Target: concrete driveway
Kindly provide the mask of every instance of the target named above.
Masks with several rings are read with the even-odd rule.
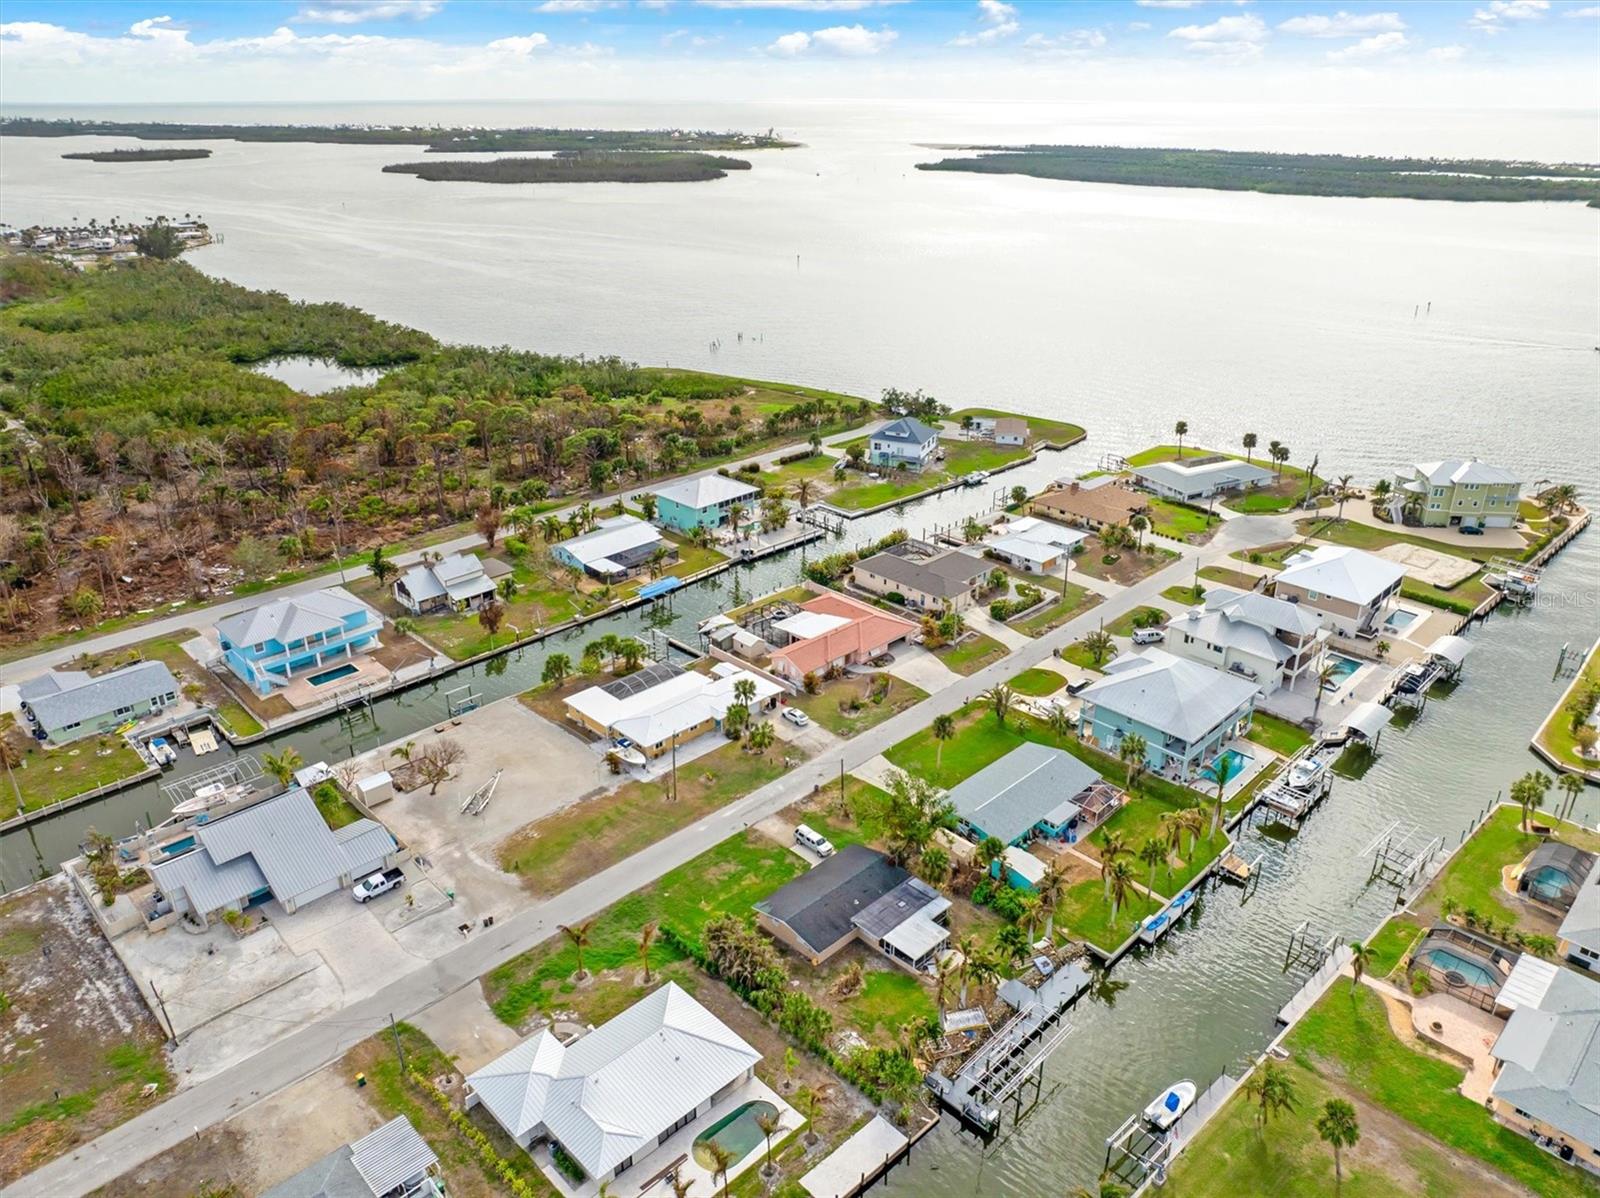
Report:
[[[959,681],[962,677],[923,647],[915,645],[897,646],[894,651],[895,662],[886,669],[889,674],[921,689],[931,695]]]

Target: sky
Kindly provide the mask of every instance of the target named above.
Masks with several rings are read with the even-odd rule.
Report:
[[[1594,108],[1600,93],[1600,0],[1430,0],[1418,3],[1309,3],[1256,0],[596,0],[232,0],[220,4],[145,0],[0,0],[0,106],[147,103],[425,101],[516,99],[1165,99]]]

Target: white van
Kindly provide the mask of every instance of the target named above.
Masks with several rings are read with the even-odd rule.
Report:
[[[1132,634],[1132,642],[1137,645],[1149,645],[1164,642],[1164,630],[1156,627],[1148,627],[1135,630]]]
[[[794,837],[797,844],[811,851],[821,858],[826,858],[834,854],[834,846],[823,836],[805,824],[801,824],[795,829]]]

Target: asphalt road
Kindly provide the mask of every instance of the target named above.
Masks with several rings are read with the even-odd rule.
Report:
[[[922,702],[810,761],[770,784],[552,898],[473,934],[461,947],[400,978],[374,994],[268,1045],[255,1055],[199,1083],[0,1191],[0,1198],[86,1194],[129,1169],[316,1071],[388,1025],[389,1018],[406,1019],[557,933],[558,925],[581,922],[724,840],[838,778],[841,760],[848,771],[929,724],[937,714],[952,713],[991,687],[1040,662],[1094,628],[1155,597],[1166,587],[1189,581],[1198,566],[1220,561],[1237,548],[1283,540],[1293,525],[1285,518],[1251,516],[1226,520],[1214,541],[972,676],[960,678]]]

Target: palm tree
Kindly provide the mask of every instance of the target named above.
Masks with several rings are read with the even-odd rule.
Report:
[[[1027,938],[1030,944],[1036,935],[1038,915],[1042,904],[1042,896],[1035,890],[1022,890],[1018,896],[1021,914],[1018,918],[1026,920],[1027,928]]]
[[[756,696],[756,682],[752,679],[747,677],[736,680],[732,689],[734,697],[737,702],[747,706]]]
[[[1328,1099],[1315,1123],[1321,1139],[1332,1147],[1335,1159],[1336,1179],[1336,1188],[1342,1184],[1341,1149],[1352,1146],[1359,1141],[1360,1133],[1355,1107],[1347,1101],[1337,1098]]]
[[[583,962],[583,951],[589,945],[591,930],[596,920],[592,918],[582,923],[575,925],[558,925],[558,929],[565,935],[576,951],[577,961],[576,978],[581,981],[587,976]]]
[[[766,1151],[766,1164],[763,1172],[770,1177],[773,1169],[771,1150],[771,1139],[781,1128],[782,1124],[781,1117],[776,1110],[769,1114],[757,1114],[755,1120],[757,1126],[764,1136]]]
[[[730,528],[737,540],[739,534],[739,530],[747,511],[745,504],[735,502],[728,507],[728,520]]]
[[[822,1108],[822,1098],[815,1088],[803,1087],[789,1099],[789,1103],[807,1123],[806,1141],[814,1144],[817,1139],[814,1127]],[[683,1198],[683,1196],[675,1194],[675,1198]]]
[[[972,978],[971,964],[979,952],[975,939],[969,935],[961,939],[957,948],[961,958],[959,973],[960,982],[958,998],[960,1006],[966,1007],[968,996],[968,985]]]
[[[1096,629],[1085,636],[1081,642],[1084,648],[1090,655],[1096,666],[1101,665],[1109,656],[1114,656],[1117,650],[1110,634],[1101,629]]]
[[[1134,791],[1138,780],[1147,767],[1148,744],[1141,734],[1131,733],[1124,736],[1118,745],[1117,756],[1126,766],[1125,787],[1130,793]]]
[[[950,988],[955,978],[959,975],[960,967],[952,954],[946,953],[935,963],[936,1002],[941,1020],[946,1011]]]
[[[1280,461],[1279,455],[1280,451],[1284,448],[1280,442],[1276,439],[1269,441],[1268,451],[1270,459],[1275,463],[1274,476],[1282,473],[1276,464]]]
[[[672,1187],[674,1198],[687,1198],[694,1184],[695,1179],[678,1174],[674,1174],[670,1183]]]
[[[722,1181],[722,1191],[725,1197],[728,1192],[728,1170],[735,1158],[732,1152],[713,1139],[706,1142],[705,1148],[713,1163],[712,1173],[714,1187],[720,1177]]]
[[[1530,819],[1532,810],[1542,809],[1546,795],[1552,784],[1551,779],[1541,771],[1535,770],[1524,775],[1513,783],[1510,789],[1510,798],[1522,808],[1521,830],[1525,833],[1529,831]]]
[[[1569,818],[1574,807],[1577,799],[1583,793],[1586,784],[1584,779],[1578,775],[1564,772],[1559,780],[1558,784],[1567,796],[1565,801],[1562,805],[1559,818],[1565,819]]]
[[[1318,669],[1316,676],[1317,683],[1313,709],[1312,721],[1314,726],[1320,709],[1321,701],[1328,685],[1337,678],[1337,667],[1329,662]]]
[[[1017,924],[1007,924],[999,930],[996,941],[997,948],[1003,955],[1006,966],[1014,968],[1017,962],[1027,954],[1029,947],[1029,938]]]
[[[953,716],[949,714],[942,714],[934,717],[930,731],[936,742],[936,771],[942,770],[942,754],[943,744],[954,737],[956,730],[956,724]]]
[[[997,837],[988,836],[978,846],[976,850],[976,858],[985,872],[989,872],[995,863],[1003,859],[1007,845]]]
[[[1167,848],[1160,839],[1153,837],[1146,840],[1141,846],[1137,855],[1139,860],[1148,867],[1147,895],[1153,903],[1154,884],[1156,868],[1167,859]]]
[[[1213,775],[1216,783],[1216,797],[1209,839],[1215,839],[1221,822],[1226,787],[1240,771],[1240,759],[1237,755],[1222,754],[1212,762]]]
[[[1113,829],[1108,828],[1102,836],[1099,853],[1103,878],[1106,882],[1105,893],[1109,898],[1110,888],[1110,869],[1117,859],[1130,853],[1131,849],[1122,835]]]
[[[1064,742],[1073,730],[1074,724],[1069,711],[1063,706],[1059,704],[1053,704],[1049,709],[1049,713],[1046,720],[1047,725],[1052,734],[1056,736],[1058,743]]]
[[[644,970],[644,983],[647,987],[651,984],[652,978],[649,952],[659,932],[659,924],[655,921],[650,921],[643,926],[640,932],[638,944],[638,950]]]
[[[1364,974],[1373,961],[1375,955],[1372,949],[1362,942],[1351,942],[1351,962],[1353,974],[1352,992],[1358,987]]]
[[[1178,420],[1173,428],[1177,438],[1177,457],[1181,460],[1183,449],[1183,440],[1189,430],[1187,422],[1183,420]]]
[[[262,764],[266,772],[274,778],[280,785],[287,786],[293,779],[295,772],[304,765],[303,757],[290,745],[277,755],[263,754]]]
[[[1036,886],[1034,891],[1045,914],[1045,938],[1053,941],[1055,912],[1063,897],[1066,889],[1066,877],[1053,859],[1046,867],[1045,873]]]
[[[1353,475],[1345,474],[1338,477],[1336,481],[1334,494],[1338,504],[1336,520],[1342,522],[1345,502],[1354,495],[1355,491],[1351,486]]]
[[[1001,683],[989,690],[983,697],[989,704],[997,721],[1002,728],[1005,726],[1007,718],[1015,702],[1015,693],[1008,685]]]
[[[1128,527],[1133,530],[1136,536],[1135,549],[1142,551],[1142,535],[1151,525],[1150,520],[1142,514],[1133,514],[1128,521]]]
[[[1118,860],[1111,864],[1107,874],[1111,907],[1111,921],[1115,923],[1118,909],[1127,898],[1133,884],[1133,874],[1126,861]]]
[[[1295,1083],[1281,1064],[1270,1056],[1263,1059],[1246,1084],[1246,1094],[1257,1103],[1257,1123],[1262,1129],[1273,1114],[1294,1110],[1297,1098]]]
[[[802,509],[808,506],[814,496],[815,486],[813,480],[806,478],[801,478],[794,484],[793,493],[797,502]]]
[[[763,721],[756,724],[750,731],[747,738],[747,747],[758,755],[762,754],[774,744],[775,735],[771,723]]]
[[[1258,443],[1258,438],[1256,433],[1252,432],[1246,432],[1243,436],[1242,443],[1247,453],[1247,463],[1251,463],[1253,451],[1256,447]]]

